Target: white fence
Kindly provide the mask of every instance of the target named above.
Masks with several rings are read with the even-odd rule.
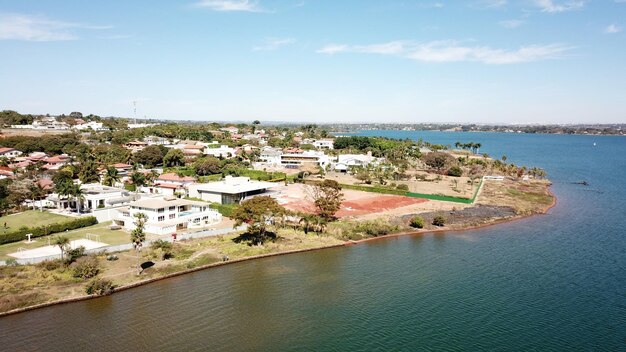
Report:
[[[207,230],[191,233],[181,234],[177,235],[177,241],[223,235],[244,230],[248,227],[245,224],[236,228],[228,228],[211,230]],[[110,253],[124,251],[133,249],[132,243],[124,243],[126,244],[112,245],[86,250],[85,249],[85,254],[98,254],[104,252]],[[24,258],[15,260],[16,263],[22,265],[37,264],[49,260],[54,260],[61,259],[61,254],[55,255],[32,258]],[[171,243],[173,240],[170,236],[160,239]],[[146,247],[156,240],[148,240],[143,243]],[[6,261],[0,261],[0,266],[6,265]]]

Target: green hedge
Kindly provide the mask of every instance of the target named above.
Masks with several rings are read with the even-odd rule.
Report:
[[[44,236],[55,233],[63,232],[67,230],[73,230],[94,225],[98,223],[96,218],[92,216],[86,217],[78,218],[62,223],[56,223],[48,225],[31,228],[24,228],[4,234],[0,234],[0,244],[3,244],[21,241],[25,240],[27,234],[31,233],[33,238]]]
[[[215,203],[212,203],[208,206],[212,209],[214,209],[224,216],[229,217],[230,217],[235,208],[239,205],[235,204],[229,204],[227,205]]]

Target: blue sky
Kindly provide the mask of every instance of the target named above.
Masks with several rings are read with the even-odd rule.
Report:
[[[251,120],[310,122],[463,122],[494,123],[626,123],[626,0],[498,0],[454,1],[367,0],[351,1],[313,0],[61,1],[0,0],[0,109],[11,109],[26,113],[68,113],[72,111],[95,114],[133,117],[132,101],[137,101],[137,115],[155,118],[246,121]]]

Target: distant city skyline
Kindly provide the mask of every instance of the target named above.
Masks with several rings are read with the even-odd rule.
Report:
[[[470,123],[527,124],[626,123],[626,32],[626,0],[591,1],[573,0],[367,1],[257,0],[106,1],[97,3],[72,0],[57,2],[0,0],[0,79],[0,108],[35,114],[67,114],[73,111],[104,116],[133,117],[133,101],[137,101],[137,118],[208,121],[271,121],[328,123]]]

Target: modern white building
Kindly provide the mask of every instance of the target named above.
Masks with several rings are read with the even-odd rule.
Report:
[[[301,153],[286,153],[281,155],[281,165],[288,167],[291,166],[299,166],[305,164],[316,164],[324,168],[330,163],[330,158],[321,151],[305,151]]]
[[[207,201],[223,204],[237,204],[241,201],[253,196],[265,193],[271,188],[278,186],[275,183],[250,180],[250,177],[238,177],[226,176],[223,180],[214,182],[193,184],[188,187],[190,197],[197,198]]]
[[[367,155],[361,154],[347,154],[339,155],[336,162],[332,166],[335,171],[340,172],[346,172],[352,167],[365,167],[369,165],[378,161],[378,159],[372,156],[370,151]]]
[[[106,186],[95,183],[93,184],[84,184],[80,186],[82,193],[82,199],[77,199],[73,197],[61,196],[56,193],[49,194],[44,205],[58,209],[65,209],[71,211],[78,211],[80,207],[80,213],[92,213],[97,210],[107,208],[128,204],[133,201],[133,197],[127,190],[119,188]]]
[[[300,144],[308,144],[312,145],[317,149],[327,149],[331,150],[334,149],[334,141],[333,139],[325,138],[326,139],[321,139],[317,140],[313,139],[306,139],[302,140]]]
[[[128,230],[132,231],[136,227],[135,223],[137,219],[134,214],[140,213],[144,213],[147,218],[144,229],[148,233],[159,235],[163,235],[172,234],[180,230],[190,228],[198,228],[209,225],[219,223],[223,216],[215,210],[209,208],[209,204],[203,202],[164,197],[157,198],[146,198],[131,203],[128,207],[120,208],[114,222]]]

